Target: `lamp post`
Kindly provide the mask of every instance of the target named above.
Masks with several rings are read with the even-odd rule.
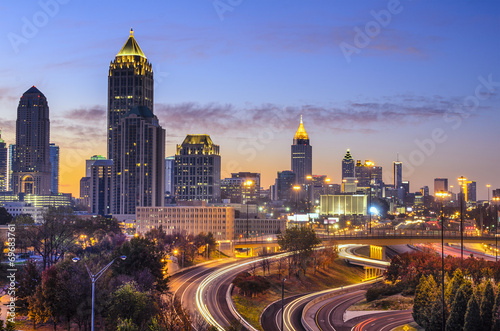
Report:
[[[497,238],[498,232],[498,223],[499,225],[498,218],[498,202],[500,201],[500,197],[494,197],[493,196],[492,201],[494,201],[495,207],[495,212],[493,216],[494,216],[495,223],[495,257],[497,263],[498,261],[498,236]]]
[[[369,205],[368,209],[369,215],[369,232],[371,235],[371,192],[372,194],[371,189],[371,183],[370,181],[369,194]]]
[[[490,189],[491,185],[490,184],[486,184],[487,190],[488,204],[490,201]]]
[[[294,185],[293,188],[294,192],[295,190],[296,199],[295,210],[295,214],[298,214],[298,195],[301,188],[301,186],[299,185]]]
[[[439,197],[440,197],[441,205],[441,227],[442,227],[441,231],[442,261],[442,276],[442,329],[444,331],[445,329],[445,312],[444,291],[444,216],[443,203],[443,199],[449,195],[448,192],[442,191],[440,191],[435,194]]]
[[[463,259],[463,199],[464,201],[463,192],[463,186],[466,179],[464,176],[462,176],[458,178],[458,180],[460,184],[460,225],[461,245],[461,265],[462,267]]]
[[[245,200],[246,208],[246,239],[249,238],[249,221],[248,198],[250,188],[253,187],[254,183],[252,180],[248,180],[243,183],[243,184],[247,189],[247,199]]]
[[[286,280],[286,278],[283,278],[282,281],[282,292],[281,309],[281,331],[285,330],[283,329],[284,311],[284,283]]]
[[[95,283],[102,275],[114,262],[118,257],[116,257],[103,268],[98,272],[95,274],[92,273],[85,262],[84,260],[84,263],[87,271],[92,283],[92,303],[91,322],[91,331],[94,331],[94,316],[95,294]],[[75,257],[71,260],[76,263],[80,261],[81,259],[77,257]],[[119,257],[121,260],[125,260],[127,256],[123,255]]]

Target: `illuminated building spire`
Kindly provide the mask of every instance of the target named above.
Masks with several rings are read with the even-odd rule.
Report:
[[[294,137],[294,140],[307,140],[309,139],[306,131],[305,130],[303,123],[302,115],[301,114],[300,123],[298,129]]]
[[[146,58],[146,57],[139,46],[134,37],[133,33],[133,29],[131,27],[130,34],[130,35],[128,39],[120,51],[117,55],[118,56],[140,56]]]

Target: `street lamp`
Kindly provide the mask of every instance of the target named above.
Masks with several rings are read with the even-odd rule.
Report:
[[[468,180],[464,177],[462,176],[458,178],[459,184],[460,182],[460,224],[461,244],[461,265],[462,267],[463,259],[463,199],[464,201],[463,192],[463,186],[466,180]]]
[[[493,197],[492,200],[494,202],[495,206],[495,212],[493,216],[494,216],[495,224],[495,254],[496,262],[498,262],[498,236],[497,238],[498,232],[498,223],[499,225],[498,218],[498,202],[500,201],[500,197]]]
[[[442,191],[436,192],[436,196],[440,197],[441,205],[441,231],[442,261],[442,294],[442,330],[444,331],[445,329],[445,312],[444,291],[444,218],[443,201],[444,197],[445,197],[449,196],[448,192]]]
[[[118,257],[116,257],[96,274],[93,274],[90,270],[84,260],[84,264],[91,280],[92,284],[92,304],[91,323],[91,331],[94,331],[94,314],[95,292],[95,283],[102,275],[114,262]],[[80,261],[81,259],[77,257],[75,257],[71,260],[76,263]],[[121,260],[125,260],[127,256],[123,255],[119,257]]]
[[[301,186],[299,185],[294,185],[293,188],[294,192],[295,190],[296,199],[295,214],[299,213],[298,212],[298,195],[301,188]]]
[[[246,208],[246,238],[249,238],[249,220],[248,199],[248,193],[247,195],[247,199],[245,200]],[[253,188],[254,183],[252,180],[248,180],[243,183],[243,185],[247,188],[247,192],[249,192],[249,190],[252,186]]]
[[[286,278],[283,278],[282,281],[282,292],[281,309],[281,331],[285,330],[283,329],[284,311],[284,283],[286,280]]]
[[[487,189],[488,203],[490,202],[490,190],[491,184],[486,184]]]

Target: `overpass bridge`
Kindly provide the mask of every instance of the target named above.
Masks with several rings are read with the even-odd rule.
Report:
[[[407,244],[441,243],[441,231],[437,230],[384,230],[374,229],[370,231],[365,230],[361,231],[340,231],[328,234],[317,233],[323,241],[332,241],[337,244],[356,244],[385,246]],[[279,250],[276,235],[265,236],[243,239],[234,241],[234,249],[249,249],[253,257],[256,250],[271,253]],[[497,244],[498,238],[493,234],[464,233],[463,238],[463,243],[474,243]],[[460,231],[444,231],[444,243],[461,243],[461,238]]]

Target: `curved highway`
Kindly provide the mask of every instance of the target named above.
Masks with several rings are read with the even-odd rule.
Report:
[[[348,327],[344,322],[343,317],[346,310],[352,305],[364,299],[366,291],[362,290],[337,296],[327,302],[316,311],[315,318],[315,323],[318,329],[322,331],[331,330],[351,330],[352,325]]]
[[[391,312],[374,314],[370,315],[364,315],[365,319],[361,322],[352,327],[352,331],[389,331],[399,326],[412,323],[414,321],[413,319],[411,310],[407,310],[403,311],[395,311]],[[355,319],[347,321],[347,323],[351,322]]]

